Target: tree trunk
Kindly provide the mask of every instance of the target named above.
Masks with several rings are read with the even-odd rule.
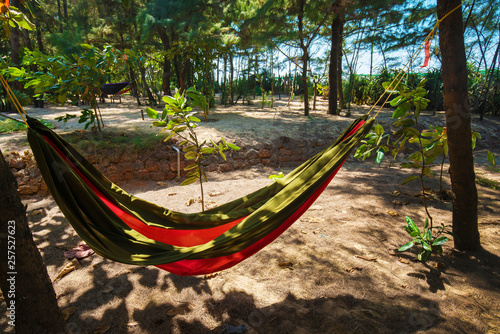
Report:
[[[337,114],[340,115],[340,111],[345,107],[344,96],[343,92],[342,79],[342,73],[343,75],[342,68],[342,41],[341,32],[339,35],[340,42],[339,43],[340,47],[338,50],[337,72],[337,88],[338,92],[339,108],[337,111]]]
[[[11,33],[10,37],[11,57],[11,66],[19,66],[20,64],[20,36],[19,29],[17,28],[12,28],[10,29]],[[11,0],[9,5],[19,8],[19,0]]]
[[[164,27],[162,26],[158,26],[157,30],[160,38],[162,42],[165,53],[163,64],[162,85],[162,90],[165,95],[172,95],[170,90],[171,70],[171,62],[168,57],[167,53],[170,48],[170,40]]]
[[[230,105],[232,105],[234,104],[234,97],[233,80],[234,66],[234,62],[232,53],[229,53],[230,67],[229,87]]]
[[[15,325],[16,333],[66,333],[64,319],[58,306],[55,293],[41,256],[32,238],[26,216],[26,212],[17,192],[17,183],[8,166],[0,149],[0,259],[0,285],[7,307],[7,317],[10,325]]]
[[[477,210],[478,202],[472,150],[471,129],[471,117],[469,105],[467,85],[468,79],[464,43],[462,15],[462,9],[458,8],[440,23],[439,40],[442,57],[443,90],[449,150],[450,172],[453,195],[453,232],[457,235],[454,239],[455,247],[460,250],[478,250],[480,246],[480,238],[478,229]],[[437,0],[437,7],[438,17],[442,18],[455,8],[461,4],[461,0]]]
[[[342,33],[341,29],[342,23],[342,12],[337,10],[334,14],[331,27],[332,32],[331,39],[330,61],[329,68],[329,97],[328,114],[334,115],[338,114],[337,107],[338,79],[338,65],[339,59],[338,55],[342,47],[341,42],[341,37]],[[339,6],[339,0],[336,1],[336,6]]]
[[[139,67],[141,78],[141,82],[142,80],[144,90],[145,90],[151,105],[155,105],[156,104],[156,100],[153,95],[149,86],[146,80],[146,70],[142,63],[139,63]]]

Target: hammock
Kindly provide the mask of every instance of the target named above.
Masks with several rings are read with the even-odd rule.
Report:
[[[69,144],[37,120],[27,116],[29,143],[44,179],[58,206],[81,238],[97,253],[104,257],[119,262],[138,265],[153,265],[178,275],[203,275],[226,269],[242,261],[257,252],[278,237],[306,211],[327,186],[355,146],[370,130],[374,121],[366,115],[354,121],[333,144],[304,163],[286,176],[263,188],[248,195],[213,209],[198,213],[180,213],[153,204],[130,195],[111,182]]]
[[[120,83],[115,83],[103,84],[101,87],[101,93],[105,94],[106,95],[113,95],[121,92],[123,88],[124,88],[129,85],[129,82],[122,82]]]

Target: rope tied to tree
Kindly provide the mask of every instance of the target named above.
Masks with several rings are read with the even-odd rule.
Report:
[[[383,98],[386,93],[389,93],[385,99],[376,113],[374,118],[376,118],[390,98],[394,92],[394,90],[401,82],[407,73],[411,66],[413,62],[422,49],[431,44],[434,39],[437,48],[437,39],[435,39],[436,34],[439,28],[440,23],[446,18],[461,7],[463,5],[460,4],[445,15],[440,19],[437,19],[436,23],[431,31],[410,58],[408,62],[404,65],[402,70],[396,76],[391,82],[371,108],[368,112],[368,115],[375,109],[377,105]]]
[[[2,84],[2,85],[6,91],[9,98],[13,104],[19,114],[22,118],[25,125],[29,127],[25,117],[27,114],[8,84],[8,83],[1,73],[0,74],[0,80]],[[19,122],[21,121],[15,120]],[[6,117],[9,118],[11,117]]]

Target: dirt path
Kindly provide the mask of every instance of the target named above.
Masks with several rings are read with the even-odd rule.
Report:
[[[79,261],[80,267],[53,282],[60,307],[70,314],[66,324],[73,333],[220,333],[224,325],[245,325],[248,333],[497,333],[500,329],[500,207],[498,191],[478,185],[480,229],[484,250],[467,254],[455,251],[449,241],[442,256],[434,256],[426,263],[415,262],[416,252],[399,253],[394,250],[409,240],[404,228],[404,216],[410,216],[420,225],[425,215],[419,198],[412,196],[419,191],[413,184],[401,185],[409,171],[350,159],[313,206],[284,234],[263,250],[236,266],[211,277],[180,277],[153,267],[136,267],[113,262],[94,255]],[[201,128],[208,135],[248,140],[283,135],[318,135],[327,138],[350,122],[348,118],[315,113],[312,120],[300,117],[300,105],[288,109],[281,105],[277,111],[260,111],[257,105],[216,110],[210,117],[214,120]],[[25,198],[33,235],[46,264],[50,276],[53,280],[68,262],[63,253],[77,245],[80,240],[50,197]],[[250,169],[221,174],[210,174],[206,190],[212,205],[221,204],[270,183],[268,175],[281,171],[257,166]],[[198,197],[198,185],[180,187],[175,180],[161,186],[154,182],[122,184],[124,189],[140,197],[178,211],[200,211],[199,204],[185,205],[189,200]],[[151,130],[141,118],[139,109],[131,103],[102,109],[109,128],[146,133]],[[430,200],[430,210],[435,222],[447,224],[451,221],[451,202]],[[488,170],[483,152],[492,147],[491,138],[483,135],[486,144],[476,150],[477,172],[486,177],[499,180],[498,173]],[[4,150],[25,149],[21,133],[1,137],[0,147]],[[51,108],[40,112],[39,116],[49,119],[67,113],[66,109]],[[500,127],[481,124],[481,131],[495,135]],[[58,132],[73,131],[74,124],[59,126]],[[2,317],[0,327],[3,332],[12,332]],[[438,188],[437,179],[430,186]],[[363,114],[364,107],[354,113]]]

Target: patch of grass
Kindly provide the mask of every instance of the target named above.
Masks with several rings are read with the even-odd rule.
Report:
[[[161,142],[166,137],[153,134],[144,134],[142,135],[128,134],[116,132],[92,133],[86,132],[75,132],[70,134],[65,135],[64,138],[79,150],[83,151],[87,154],[93,155],[99,160],[100,156],[108,158],[124,155],[122,154],[133,154],[148,150],[153,148]]]
[[[500,190],[500,182],[486,178],[481,177],[477,177],[476,179],[476,183],[480,185],[485,186],[494,190]]]
[[[27,126],[23,123],[19,123],[15,121],[8,119],[4,119],[6,120],[0,120],[0,133],[8,133],[16,131],[19,131],[27,129]]]
[[[20,123],[10,119],[3,119],[5,120],[0,120],[0,133],[8,133],[18,131],[26,130],[28,128],[27,127],[24,123]],[[55,127],[54,126],[53,124],[45,120],[41,119],[40,121],[46,126],[51,129]]]

